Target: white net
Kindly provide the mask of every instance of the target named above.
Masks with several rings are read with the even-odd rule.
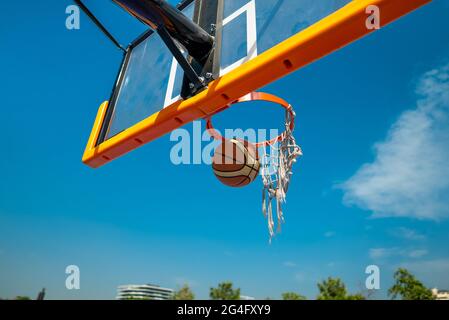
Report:
[[[276,232],[281,232],[281,227],[284,222],[284,217],[282,209],[282,204],[286,202],[286,195],[288,191],[291,179],[293,173],[292,168],[298,157],[302,156],[302,151],[296,142],[291,129],[295,114],[293,111],[286,111],[285,132],[280,141],[266,146],[262,147],[261,168],[261,174],[263,183],[262,208],[264,216],[267,218],[270,238],[270,243]],[[277,223],[275,224],[273,205],[276,207],[275,211]]]

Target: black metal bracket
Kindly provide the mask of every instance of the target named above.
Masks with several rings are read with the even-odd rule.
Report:
[[[215,39],[211,34],[202,28],[200,21],[195,22],[188,18],[179,10],[164,0],[112,0],[130,14],[156,31],[179,64],[185,74],[181,96],[186,98],[194,95],[207,86],[207,82],[212,80],[212,73],[213,55],[215,44]],[[216,12],[213,11],[215,1],[205,0],[195,0],[196,5],[195,9],[202,8],[207,9],[208,13],[197,9],[203,17],[208,14],[212,14],[216,23]],[[189,54],[186,58],[184,51]]]
[[[186,76],[190,80],[189,88],[190,94],[193,95],[206,87],[205,81],[204,77],[199,76],[182,52],[168,32],[165,27],[157,28],[157,32],[163,41],[179,64],[183,70]]]
[[[187,58],[190,64],[206,85],[211,81],[219,77],[219,63],[215,58],[219,43],[217,41],[216,27],[219,20],[217,19],[219,10],[219,6],[218,1],[204,0],[195,0],[195,5],[193,18],[193,22],[212,37],[213,41],[213,45],[211,47],[203,46],[207,51],[201,58],[191,55]],[[189,79],[185,74],[181,91],[181,97],[185,98],[186,97],[192,96],[191,90],[192,84]]]
[[[217,76],[216,68],[215,39],[213,35],[215,31],[212,27],[216,25],[217,19],[217,1],[201,0],[196,0],[194,22],[187,17],[179,10],[163,0],[112,0],[130,14],[156,31],[185,73],[181,95],[184,99],[192,96],[207,87],[207,83]],[[73,0],[77,5],[112,42],[119,49],[126,53],[127,51],[84,4],[81,0]],[[183,48],[189,54],[186,58]]]
[[[104,26],[96,17],[84,4],[81,0],[74,0],[75,4],[89,17],[92,21],[109,39],[113,44],[121,50],[126,53],[126,50],[116,39]]]

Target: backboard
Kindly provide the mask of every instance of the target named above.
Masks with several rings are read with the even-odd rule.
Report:
[[[223,109],[233,101],[270,83],[374,31],[366,25],[373,12],[373,5],[379,9],[381,27],[431,1],[425,0],[216,0],[216,12],[201,10],[202,0],[185,0],[178,7],[186,15],[191,18],[207,31],[213,34],[216,38],[213,73],[206,89],[189,98],[182,99],[183,71],[157,34],[150,30],[134,41],[128,48],[110,100],[102,104],[98,112],[82,161],[93,168],[99,167],[132,150],[192,121],[206,117]]]

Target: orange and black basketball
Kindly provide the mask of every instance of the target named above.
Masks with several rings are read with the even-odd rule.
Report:
[[[257,148],[253,145],[247,142],[232,139],[224,142],[215,150],[212,166],[216,177],[225,185],[233,187],[243,187],[253,182],[259,173],[260,165],[258,158]]]

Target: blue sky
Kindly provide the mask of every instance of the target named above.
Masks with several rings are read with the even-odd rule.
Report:
[[[401,265],[408,267],[430,287],[449,288],[449,205],[449,173],[447,164],[449,160],[449,6],[446,0],[438,0],[374,34],[335,53],[263,89],[282,97],[296,106],[298,125],[296,135],[306,154],[297,166],[285,210],[287,222],[281,234],[269,246],[265,221],[260,211],[260,180],[245,189],[230,189],[220,185],[207,165],[173,166],[169,156],[173,144],[166,136],[102,168],[93,171],[80,161],[99,103],[108,98],[122,55],[83,16],[79,32],[65,29],[65,9],[71,2],[52,0],[42,4],[31,1],[0,3],[0,38],[2,73],[0,85],[2,95],[1,120],[2,144],[0,198],[0,297],[33,296],[44,286],[50,299],[114,299],[117,285],[132,283],[154,283],[173,288],[186,282],[190,283],[199,298],[207,298],[209,287],[230,279],[246,294],[257,298],[278,297],[284,291],[297,291],[311,298],[316,296],[316,282],[330,276],[341,276],[351,291],[360,291],[365,280],[365,266],[378,264],[382,270],[381,289],[375,296],[382,299],[391,283],[393,270]],[[125,43],[145,29],[106,2],[90,1],[93,8]],[[221,123],[239,127],[270,127],[275,114],[245,106],[220,115]],[[65,290],[65,267],[73,263],[81,268],[81,291]]]

